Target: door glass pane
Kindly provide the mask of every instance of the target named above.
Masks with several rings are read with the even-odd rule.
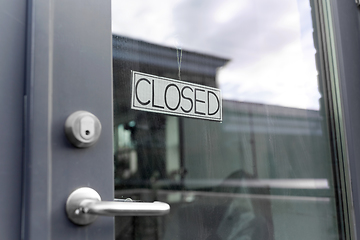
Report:
[[[340,239],[342,232],[334,177],[336,173],[331,147],[327,111],[325,107],[324,73],[320,71],[317,25],[314,20],[317,13],[313,2],[308,0],[154,0],[150,1],[134,0],[112,0],[114,103],[114,143],[115,197],[147,201],[161,200],[171,205],[171,213],[162,217],[119,217],[115,219],[116,239],[187,239],[229,240],[242,239],[302,239]],[[223,119],[221,123],[207,120],[131,109],[132,71],[144,73],[221,89],[222,93]]]

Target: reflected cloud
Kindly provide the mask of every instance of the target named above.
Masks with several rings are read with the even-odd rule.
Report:
[[[312,35],[313,31],[309,1],[305,0],[274,0],[270,1],[250,0],[237,1],[201,0],[180,0],[168,1],[164,0],[148,1],[133,0],[128,1],[112,0],[113,33],[167,46],[228,58],[232,61],[220,70],[218,76],[218,86],[222,89],[224,98],[239,101],[245,101],[316,110],[320,108],[318,101],[320,97],[317,84],[317,73],[315,61],[315,50]]]

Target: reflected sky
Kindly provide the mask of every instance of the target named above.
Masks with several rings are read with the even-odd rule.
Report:
[[[112,23],[113,33],[166,46],[232,59],[227,65],[218,71],[217,84],[222,90],[223,98],[227,99],[284,106],[307,109],[319,109],[319,97],[315,59],[315,50],[312,36],[313,32],[311,16],[311,8],[308,0],[179,0],[154,0],[150,1],[136,0],[127,1],[123,0],[112,0]]]

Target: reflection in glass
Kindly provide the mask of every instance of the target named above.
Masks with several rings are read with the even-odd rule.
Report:
[[[114,143],[115,189],[116,198],[131,198],[146,201],[162,200],[171,204],[171,213],[164,217],[116,217],[116,239],[206,239],[210,240],[261,239],[339,239],[339,233],[332,160],[326,119],[320,91],[322,79],[318,78],[315,61],[316,57],[312,32],[311,8],[308,1],[199,1],[125,1],[113,0],[113,9]],[[209,86],[221,88],[223,93],[223,123],[130,110],[131,91],[131,70]]]

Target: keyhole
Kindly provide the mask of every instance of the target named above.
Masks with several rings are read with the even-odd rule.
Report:
[[[90,133],[89,129],[88,131],[87,129],[85,132],[86,135],[89,135]]]

